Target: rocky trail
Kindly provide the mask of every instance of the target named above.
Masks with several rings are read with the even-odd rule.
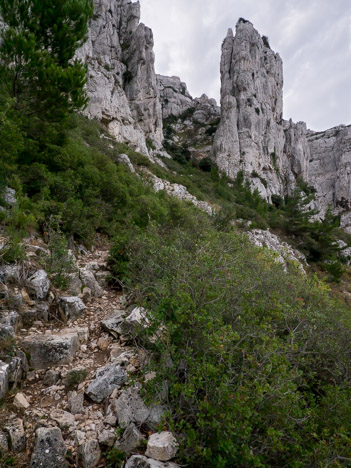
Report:
[[[161,404],[146,406],[139,393],[143,379],[152,377],[142,375],[141,369],[149,359],[147,353],[132,342],[130,333],[137,326],[147,326],[148,320],[143,309],[127,305],[125,296],[108,286],[106,281],[107,271],[108,245],[77,257],[77,273],[71,275],[71,285],[64,293],[52,287],[44,270],[38,270],[25,279],[18,274],[18,267],[5,266],[0,268],[1,290],[0,333],[2,348],[0,352],[0,396],[3,402],[0,408],[0,466],[32,467],[81,467],[88,468],[110,466],[173,468],[178,466],[168,461],[176,455],[177,444],[173,435],[165,430],[158,435],[156,428],[161,424],[164,408]],[[38,252],[46,247],[37,241],[26,244],[26,251]],[[121,452],[132,455],[124,464]],[[116,459],[106,457],[113,447]],[[31,257],[31,269],[36,262]],[[17,305],[14,309],[14,297],[17,297]],[[8,310],[11,303],[13,310]]]

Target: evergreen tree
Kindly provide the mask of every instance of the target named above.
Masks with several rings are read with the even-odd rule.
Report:
[[[38,119],[42,122],[60,122],[70,113],[85,106],[87,102],[87,97],[84,88],[86,81],[86,66],[81,62],[73,58],[77,48],[82,45],[86,37],[88,21],[93,12],[93,0],[0,0],[0,16],[5,24],[0,37],[0,75],[3,94],[8,94],[13,100],[15,109],[25,118]]]
[[[286,222],[286,229],[288,233],[301,235],[304,231],[311,229],[311,217],[318,213],[318,211],[311,208],[310,204],[314,199],[314,193],[306,194],[299,186],[293,191],[292,195],[286,197],[284,209]]]

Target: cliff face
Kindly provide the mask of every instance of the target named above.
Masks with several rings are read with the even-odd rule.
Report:
[[[220,118],[220,109],[214,99],[210,99],[204,94],[198,98],[193,98],[188,91],[185,83],[175,76],[171,77],[157,75],[157,80],[161,103],[164,122],[164,145],[173,157],[175,156],[174,152],[185,151],[185,157],[197,161],[210,156],[212,147],[213,135],[217,128]]]
[[[310,157],[308,165],[308,182],[316,188],[318,204],[323,214],[329,205],[337,212],[341,214],[341,224],[347,231],[351,232],[351,126],[340,126],[321,132],[307,132],[307,140],[310,152]]]
[[[90,118],[97,118],[105,123],[109,131],[118,141],[130,143],[135,149],[145,154],[149,154],[146,142],[148,138],[156,149],[161,148],[162,142],[162,112],[156,82],[154,67],[153,38],[152,31],[140,22],[140,3],[129,0],[95,0],[95,9],[94,16],[90,23],[88,40],[82,48],[78,51],[77,56],[87,63],[89,68],[89,74],[87,89],[90,100],[86,113]]]
[[[282,98],[283,76],[281,58],[270,49],[268,42],[263,40],[250,22],[239,21],[236,28],[236,36],[230,28],[222,47],[221,72],[221,101],[222,115],[221,122],[215,137],[213,151],[219,168],[234,179],[240,170],[251,182],[253,188],[258,188],[261,194],[268,199],[272,193],[281,194],[283,191],[280,179],[280,174],[287,169],[287,162],[284,157],[283,151],[284,145],[284,132],[282,124]]]
[[[211,154],[221,171],[234,179],[241,170],[253,189],[257,188],[261,195],[269,201],[274,193],[283,196],[295,189],[297,179],[301,177],[317,190],[317,207],[323,215],[329,205],[337,212],[342,214],[342,225],[351,232],[351,127],[341,126],[322,132],[308,131],[304,122],[283,121],[283,66],[280,56],[271,50],[267,38],[261,37],[250,22],[240,19],[236,27],[236,35],[230,29],[222,45],[221,72],[221,108],[205,95],[193,100],[184,83],[177,77],[155,75],[152,31],[140,22],[140,4],[131,0],[95,0],[95,12],[90,24],[88,41],[76,54],[88,64],[89,74],[87,89],[90,100],[86,113],[90,118],[97,118],[105,123],[109,132],[119,141],[129,143],[137,150],[151,157],[163,151],[163,142],[170,151],[176,147],[187,148],[192,157],[199,160]],[[163,118],[167,129],[163,135]]]
[[[304,122],[284,121],[282,117],[283,105],[282,97],[283,83],[282,61],[279,56],[270,49],[267,38],[261,37],[250,22],[240,19],[236,27],[236,36],[230,29],[222,45],[221,72],[221,121],[214,139],[212,155],[221,170],[234,179],[241,170],[253,188],[257,188],[262,196],[269,200],[272,194],[286,195],[294,189],[298,178],[302,178],[316,189],[317,207],[323,215],[329,206],[342,215],[342,226],[351,231],[351,127],[340,126],[323,132],[308,131]]]
[[[177,117],[184,113],[189,108],[193,107],[193,100],[187,89],[186,84],[179,79],[181,78],[174,76],[170,77],[161,75],[157,75],[157,83],[162,106],[163,119],[173,116]]]

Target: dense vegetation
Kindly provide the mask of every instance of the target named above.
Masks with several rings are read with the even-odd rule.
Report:
[[[159,394],[170,411],[165,423],[178,433],[181,444],[180,461],[190,467],[275,466],[341,466],[351,460],[350,367],[350,316],[348,310],[332,300],[327,287],[316,279],[303,277],[292,265],[289,274],[284,274],[281,266],[275,263],[270,255],[250,245],[245,237],[234,231],[220,232],[202,215],[194,214],[185,226],[162,227],[151,224],[146,231],[126,237],[113,250],[112,257],[122,269],[126,286],[132,288],[136,300],[149,309],[155,320],[148,334],[158,336],[157,344],[151,345],[154,357],[151,369],[157,371],[157,378],[149,384],[149,397]],[[146,336],[141,343],[148,346]],[[156,332],[166,327],[167,332]],[[165,382],[168,392],[165,398]]]
[[[52,253],[47,267],[60,276],[62,265],[58,261],[66,244],[62,241],[61,232],[70,240],[91,245],[101,233],[113,241],[110,264],[115,283],[130,293],[133,300],[149,308],[153,318],[149,334],[157,333],[158,339],[152,345],[147,335],[139,339],[154,352],[150,368],[157,370],[157,377],[149,383],[148,394],[152,399],[158,394],[170,411],[164,423],[177,433],[180,444],[179,461],[191,467],[273,466],[282,467],[323,466],[349,466],[351,462],[350,355],[350,313],[344,306],[332,298],[326,284],[311,276],[303,276],[292,263],[287,274],[270,254],[249,244],[238,228],[250,222],[252,227],[270,227],[286,235],[290,235],[311,261],[318,261],[336,280],[343,274],[335,241],[339,221],[330,211],[320,223],[312,220],[313,211],[308,209],[313,193],[301,180],[295,192],[284,199],[276,197],[271,205],[252,192],[239,172],[236,182],[220,177],[215,166],[208,161],[196,168],[190,161],[186,149],[172,148],[174,160],[164,160],[170,171],[151,164],[147,158],[108,138],[100,125],[73,113],[85,105],[85,66],[71,60],[86,31],[86,23],[91,14],[91,2],[79,0],[57,2],[0,0],[0,13],[10,27],[2,33],[0,116],[1,187],[10,186],[16,189],[18,204],[0,215],[11,242],[1,253],[2,261],[10,262],[22,259],[21,239],[30,230],[49,231]],[[147,183],[146,168],[158,176],[185,185],[191,193],[212,203],[216,212],[211,218],[191,206],[154,191]],[[117,158],[126,152],[139,170],[139,176],[131,173]],[[73,376],[67,386],[74,388],[82,376]],[[64,28],[52,28],[55,22]]]

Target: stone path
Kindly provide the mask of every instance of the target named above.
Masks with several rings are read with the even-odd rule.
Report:
[[[128,338],[115,331],[116,322],[111,326],[110,316],[121,320],[126,316],[141,318],[140,308],[131,314],[127,309],[124,295],[106,286],[108,247],[80,257],[78,263],[80,270],[86,272],[85,284],[91,280],[91,288],[82,290],[83,307],[76,301],[80,298],[63,302],[77,311],[78,318],[66,323],[61,319],[49,321],[35,320],[29,329],[23,328],[17,331],[18,342],[25,351],[29,362],[29,368],[25,379],[16,391],[10,392],[0,410],[0,450],[6,451],[6,440],[16,453],[16,467],[38,467],[81,466],[85,468],[108,466],[105,454],[113,445],[121,450],[142,455],[138,458],[130,458],[128,466],[177,466],[169,463],[164,464],[143,456],[148,434],[142,431],[162,421],[162,407],[146,407],[139,395],[138,388],[125,388],[132,377],[136,375],[147,358],[144,350],[128,346]],[[126,428],[122,438],[117,438],[116,423]],[[174,456],[177,448],[167,446],[165,450]],[[170,459],[161,447],[161,451],[166,460]],[[60,307],[61,312],[67,317],[65,307]],[[137,448],[141,443],[143,447],[139,453]]]

